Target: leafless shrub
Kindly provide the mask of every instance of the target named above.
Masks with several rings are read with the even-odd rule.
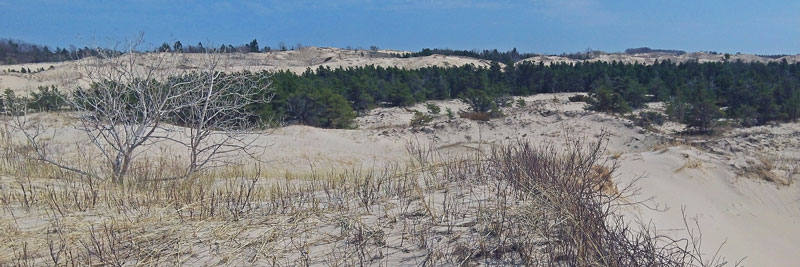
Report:
[[[253,104],[270,102],[272,95],[265,88],[269,88],[270,82],[265,75],[251,75],[250,73],[226,74],[219,71],[221,63],[219,54],[207,53],[204,57],[203,68],[198,72],[172,78],[180,85],[179,91],[186,92],[180,100],[184,104],[178,105],[180,109],[171,115],[171,120],[187,128],[182,131],[185,138],[172,139],[189,149],[189,162],[186,174],[190,175],[207,168],[233,164],[228,158],[234,152],[243,152],[255,159],[254,149],[259,147],[253,138],[249,138],[254,131],[260,128],[255,115],[247,109]]]
[[[491,168],[497,178],[508,182],[521,199],[527,200],[511,217],[515,238],[509,240],[514,251],[520,254],[527,264],[562,264],[577,266],[714,266],[724,265],[724,260],[715,258],[708,262],[703,261],[699,249],[699,240],[674,240],[656,233],[654,226],[627,222],[618,214],[619,200],[630,196],[632,187],[627,186],[620,190],[609,188],[610,178],[616,168],[616,164],[604,160],[604,145],[601,141],[590,143],[570,141],[564,151],[551,146],[534,147],[528,143],[521,143],[496,149],[492,155]]]
[[[221,73],[223,63],[220,56],[211,52],[205,55],[203,67],[191,72],[177,67],[182,61],[183,54],[165,53],[143,54],[135,51],[141,40],[131,43],[124,55],[107,55],[100,53],[82,70],[83,78],[79,83],[76,92],[68,100],[78,116],[78,130],[84,133],[90,143],[105,160],[110,174],[77,166],[57,157],[44,139],[51,139],[57,132],[30,118],[24,109],[13,115],[11,126],[23,133],[34,152],[33,159],[96,179],[109,179],[116,183],[123,183],[142,148],[166,141],[172,141],[187,147],[189,162],[184,174],[175,178],[190,176],[207,168],[232,163],[225,158],[236,151],[252,156],[258,146],[245,136],[258,128],[253,122],[255,116],[247,111],[248,105],[269,101],[271,96],[266,89],[270,86],[266,76],[244,72],[229,74]],[[185,126],[185,130],[169,126],[169,122]]]

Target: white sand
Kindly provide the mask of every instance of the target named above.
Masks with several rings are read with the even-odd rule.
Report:
[[[525,98],[527,107],[503,108],[507,116],[484,123],[457,118],[450,120],[444,115],[447,106],[455,113],[467,106],[457,101],[435,101],[442,111],[430,125],[414,129],[407,127],[414,110],[428,112],[423,103],[409,108],[376,109],[357,119],[358,130],[319,129],[305,126],[292,126],[279,129],[268,135],[258,136],[258,142],[267,146],[262,157],[268,162],[265,167],[277,173],[285,172],[296,173],[334,168],[376,167],[403,162],[409,158],[404,147],[409,141],[438,146],[445,156],[501,143],[527,140],[536,144],[561,144],[567,134],[579,138],[593,138],[604,130],[609,133],[608,153],[619,156],[620,169],[616,181],[621,184],[641,176],[639,201],[651,198],[648,204],[655,207],[669,207],[667,211],[661,212],[640,208],[627,213],[646,222],[651,221],[659,228],[677,236],[685,236],[685,231],[669,230],[684,228],[680,208],[685,207],[688,216],[697,218],[703,234],[703,251],[712,255],[719,245],[726,242],[719,254],[733,262],[746,256],[745,266],[791,266],[800,260],[800,207],[798,182],[800,171],[800,122],[733,130],[720,137],[687,141],[673,138],[663,133],[652,133],[633,126],[629,120],[584,110],[585,103],[571,103],[566,98],[572,94],[543,94]],[[241,62],[230,69],[270,70],[285,69],[301,73],[308,65],[338,67],[374,65],[410,68],[472,64],[485,66],[486,62],[468,58],[437,56],[407,59],[362,57],[359,52],[322,48],[308,48],[309,55],[301,55],[296,51],[239,55]],[[21,90],[74,78],[76,62],[54,63],[56,69],[34,74],[4,73],[0,76],[0,86]],[[72,144],[83,137],[63,121],[55,120],[55,126],[61,133],[54,137],[55,142]],[[749,171],[765,162],[774,163],[768,173],[790,184],[781,185],[763,180]],[[158,154],[156,149],[145,152],[145,156]],[[41,65],[29,64],[32,70]],[[690,145],[668,145],[674,143],[686,143]]]
[[[286,70],[296,73],[303,73],[308,69],[315,70],[320,67],[338,68],[359,67],[371,65],[383,67],[395,67],[407,69],[415,69],[434,66],[445,67],[462,66],[470,63],[478,67],[488,67],[492,62],[466,57],[434,55],[424,57],[404,58],[387,57],[386,53],[401,53],[405,51],[383,51],[374,52],[363,50],[350,50],[333,48],[306,47],[300,50],[290,51],[275,51],[266,53],[222,54],[222,60],[227,64],[220,70],[230,72],[248,70],[253,72]],[[10,65],[0,65],[0,91],[8,88],[20,93],[29,92],[39,86],[57,85],[60,89],[69,91],[75,86],[86,66],[93,63],[92,57],[76,61]],[[169,67],[177,68],[190,71],[201,66],[206,54],[170,54],[152,53],[142,56],[142,63],[153,62],[161,57],[171,58]],[[28,74],[8,72],[8,70],[18,70],[22,68],[35,70],[43,67],[46,71]]]
[[[444,156],[501,143],[527,140],[537,144],[561,144],[566,133],[576,137],[594,137],[604,130],[610,133],[608,153],[619,155],[620,169],[616,178],[619,185],[641,176],[639,183],[640,194],[635,200],[652,199],[647,202],[651,207],[668,208],[665,212],[641,208],[627,212],[646,222],[652,222],[657,228],[679,237],[686,236],[683,223],[680,208],[685,207],[687,216],[697,218],[703,234],[703,252],[712,254],[725,242],[720,254],[732,262],[746,256],[745,266],[790,266],[800,259],[797,249],[800,239],[800,189],[796,182],[786,186],[742,175],[756,154],[766,157],[784,155],[789,163],[800,154],[800,141],[795,137],[800,130],[800,123],[789,123],[774,127],[767,126],[737,130],[709,142],[694,141],[696,147],[683,145],[664,145],[675,141],[665,136],[634,127],[627,120],[583,110],[585,103],[571,103],[566,100],[569,94],[527,96],[525,108],[505,108],[506,117],[482,123],[457,118],[449,122],[443,113],[446,106],[455,112],[467,106],[457,101],[438,101],[443,110],[429,126],[413,129],[407,126],[413,109],[428,112],[422,104],[409,108],[377,109],[358,119],[360,129],[352,130],[319,129],[305,126],[289,126],[259,138],[260,143],[269,145],[262,157],[270,162],[265,167],[276,173],[304,173],[311,170],[322,171],[331,169],[380,167],[388,164],[401,163],[409,159],[404,146],[410,141],[440,147]],[[779,165],[772,171],[791,181],[798,181],[800,175],[791,172],[791,164]],[[731,142],[736,147],[762,146],[762,150],[724,149]],[[76,132],[67,131],[55,139],[80,139]]]
[[[692,61],[696,61],[701,63],[710,62],[720,62],[724,61],[724,54],[718,54],[716,55],[702,52],[688,53],[678,56],[671,53],[657,53],[626,54],[610,53],[603,53],[587,60],[577,60],[559,56],[536,56],[521,60],[517,63],[525,62],[542,63],[546,65],[557,63],[566,63],[573,64],[579,62],[617,62],[633,64],[635,63],[647,65],[651,65],[655,62],[663,62],[668,60],[674,63],[682,63]],[[780,62],[785,59],[788,63],[800,62],[800,55],[786,56],[777,59],[767,58],[746,54],[731,54],[728,61],[733,62],[737,61],[748,62],[759,62],[763,63],[774,62]]]

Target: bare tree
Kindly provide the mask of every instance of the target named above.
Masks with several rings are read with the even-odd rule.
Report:
[[[168,139],[168,131],[162,130],[166,120],[172,114],[191,104],[184,100],[192,92],[181,90],[184,86],[181,81],[175,82],[171,78],[180,75],[181,69],[177,67],[177,54],[166,53],[156,54],[141,54],[135,50],[142,41],[135,41],[128,46],[124,55],[117,57],[102,55],[93,59],[83,70],[85,84],[90,84],[88,88],[79,88],[71,99],[72,107],[79,112],[79,129],[87,134],[90,140],[99,150],[111,169],[113,182],[122,182],[128,171],[139,147]]]
[[[270,83],[266,74],[252,74],[248,72],[228,74],[219,71],[226,63],[222,61],[219,54],[205,53],[201,71],[181,77],[182,91],[191,92],[182,99],[185,103],[173,119],[179,124],[187,128],[181,137],[172,140],[186,147],[189,153],[189,163],[185,174],[190,175],[207,168],[231,163],[227,159],[236,152],[242,152],[255,158],[253,153],[259,146],[254,144],[255,139],[247,137],[260,127],[259,122],[254,120],[257,116],[249,109],[251,105],[271,101],[272,93],[268,90]]]
[[[144,147],[161,142],[173,142],[188,147],[190,160],[185,174],[192,174],[219,161],[224,155],[238,150],[248,152],[249,145],[243,136],[255,129],[254,116],[248,112],[249,105],[261,101],[269,101],[270,95],[264,93],[269,84],[265,75],[257,75],[247,72],[225,74],[218,70],[222,57],[213,53],[206,54],[199,70],[190,72],[179,66],[187,62],[187,55],[172,53],[139,53],[136,48],[142,41],[135,41],[128,46],[125,53],[119,56],[104,54],[91,60],[82,71],[82,77],[73,96],[68,100],[78,116],[78,130],[86,134],[90,143],[98,150],[110,169],[110,179],[117,183],[123,182],[134,160]],[[17,116],[15,123],[35,150],[36,159],[49,163],[64,169],[99,178],[105,178],[52,157],[41,140],[42,126],[32,128],[26,116]],[[254,98],[257,94],[265,96],[259,101]],[[169,124],[188,127],[183,129]]]

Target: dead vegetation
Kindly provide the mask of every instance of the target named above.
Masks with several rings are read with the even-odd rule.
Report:
[[[618,188],[610,181],[617,166],[606,158],[603,142],[567,141],[565,149],[524,143],[512,143],[447,159],[439,155],[434,145],[409,144],[410,164],[377,170],[367,169],[316,171],[302,177],[274,178],[262,172],[258,166],[213,168],[194,179],[160,179],[184,172],[183,166],[166,157],[135,161],[128,178],[122,183],[97,180],[30,159],[31,148],[10,138],[7,131],[3,136],[2,161],[0,165],[0,228],[0,265],[69,265],[275,265],[279,266],[314,265],[340,266],[453,265],[674,266],[720,266],[725,262],[717,257],[703,258],[695,238],[674,240],[660,234],[653,225],[627,221],[616,212],[620,205],[633,205],[622,200],[636,192],[632,184]]]
[[[776,158],[768,158],[762,155],[752,162],[754,163],[741,169],[741,174],[748,177],[773,183],[782,186],[788,186],[792,184],[792,177],[797,171],[796,167],[792,170],[786,171],[786,177],[782,177],[775,172],[776,168],[776,162],[781,161]]]

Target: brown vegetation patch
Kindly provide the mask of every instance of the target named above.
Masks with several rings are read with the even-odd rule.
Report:
[[[491,118],[491,114],[487,112],[463,112],[458,115],[462,118],[464,118],[475,121],[489,121]]]

